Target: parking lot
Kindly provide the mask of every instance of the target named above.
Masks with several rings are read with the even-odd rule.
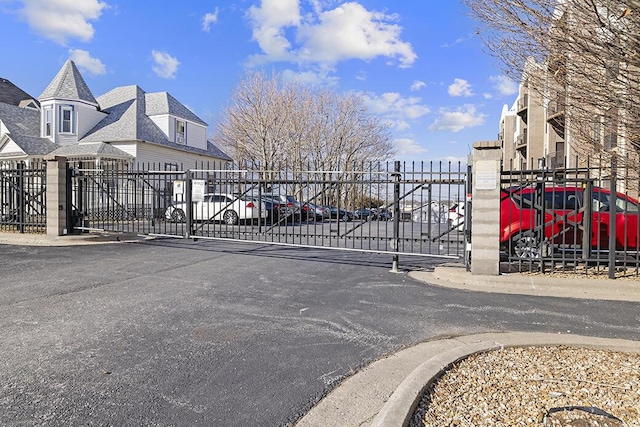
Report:
[[[234,426],[286,426],[295,421],[343,379],[372,361],[413,344],[438,337],[494,331],[545,331],[640,339],[636,320],[638,304],[488,294],[437,288],[389,271],[392,259],[385,255],[233,242],[162,239],[142,242],[59,248],[0,245],[1,392],[0,399],[0,424],[8,426],[29,425],[64,426],[68,425],[169,426],[215,425]],[[401,263],[405,269],[428,269],[442,261],[413,257]]]

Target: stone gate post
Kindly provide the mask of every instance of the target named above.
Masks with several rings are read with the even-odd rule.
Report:
[[[500,261],[500,175],[501,145],[500,141],[480,141],[473,144],[473,164],[472,171],[473,175],[471,228],[472,232],[471,247],[471,275],[500,275],[499,265]]]
[[[52,156],[45,158],[46,162],[46,213],[47,235],[56,236],[66,235],[68,233],[67,226],[67,166],[65,157]]]

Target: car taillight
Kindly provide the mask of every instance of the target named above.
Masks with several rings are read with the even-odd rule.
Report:
[[[287,207],[291,207],[294,205],[290,202],[288,202],[287,205]]]
[[[303,210],[308,211],[309,210],[309,206],[306,206],[306,205],[302,207]]]
[[[253,208],[256,206],[252,203],[254,202],[250,202],[246,204],[246,208]]]

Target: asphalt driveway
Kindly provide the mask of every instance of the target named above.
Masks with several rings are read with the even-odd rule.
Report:
[[[158,240],[149,242],[67,247],[0,246],[0,425],[227,426],[285,426],[293,423],[342,379],[368,363],[401,348],[437,337],[508,331],[570,332],[583,335],[640,340],[639,304],[478,293],[429,286],[400,274],[390,274],[391,260],[388,256],[250,244]],[[401,267],[433,268],[429,260],[401,261]]]

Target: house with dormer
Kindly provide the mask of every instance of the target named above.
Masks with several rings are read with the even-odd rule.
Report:
[[[74,62],[68,60],[38,98],[34,98],[5,79],[0,79],[0,160],[38,161],[46,157],[59,156],[83,167],[101,169],[115,167],[119,169],[134,169],[143,165],[151,165],[169,170],[206,164],[216,169],[232,160],[207,139],[207,124],[167,92],[148,93],[136,85],[118,87],[96,98],[92,93]]]

